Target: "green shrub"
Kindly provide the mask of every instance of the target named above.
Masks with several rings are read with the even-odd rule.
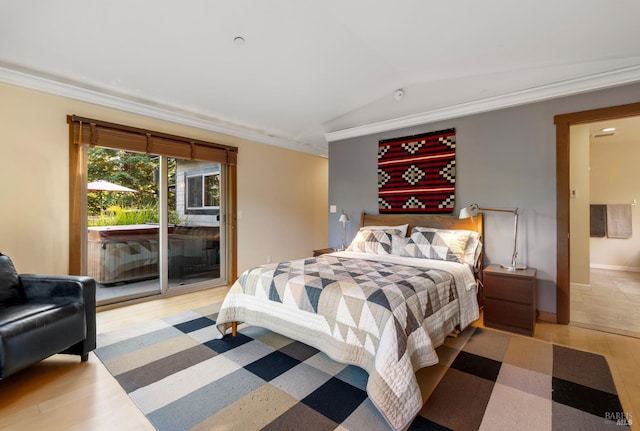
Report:
[[[140,208],[135,208],[129,207],[125,208],[116,205],[110,206],[105,210],[101,212],[99,216],[90,216],[88,219],[88,226],[107,226],[128,225],[152,223],[155,224],[159,223],[159,208],[156,206],[152,206]],[[180,219],[175,211],[170,211],[169,218],[169,224],[181,224]]]

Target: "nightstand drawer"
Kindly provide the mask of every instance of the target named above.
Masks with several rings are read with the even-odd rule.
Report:
[[[502,301],[485,297],[484,304],[484,322],[485,326],[521,333],[527,335],[533,335],[535,321],[534,310],[528,305]]]
[[[533,336],[535,326],[536,312],[536,270],[531,268],[524,270],[510,271],[494,264],[484,269],[484,303],[483,318],[486,326],[520,333]]]
[[[505,301],[510,301],[525,304],[532,304],[534,300],[533,296],[534,286],[532,283],[532,279],[519,277],[511,277],[502,275],[496,276],[485,272],[484,279],[484,294],[485,298],[493,298]]]

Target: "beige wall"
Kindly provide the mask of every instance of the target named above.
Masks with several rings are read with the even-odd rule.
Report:
[[[0,218],[0,251],[12,258],[19,272],[66,274],[68,270],[68,128],[65,116],[71,114],[236,146],[239,150],[238,161],[238,208],[244,217],[238,222],[238,272],[251,266],[266,262],[268,255],[274,260],[310,256],[313,249],[327,246],[327,229],[328,161],[324,158],[247,141],[202,130],[7,85],[0,84],[0,202],[2,206]]]
[[[590,197],[589,142],[590,136],[589,125],[571,126],[570,133],[570,188],[572,192],[570,203],[570,280],[571,284],[590,285],[590,259],[589,246],[590,228],[589,223],[590,215],[589,211]]]
[[[591,204],[630,204],[635,200],[640,201],[640,173],[638,169],[638,162],[640,158],[640,143],[635,136],[617,134],[613,137],[594,139],[591,144]],[[640,206],[632,206],[632,238],[628,239],[598,238],[591,238],[591,266],[599,268],[640,271]]]
[[[311,256],[313,248],[323,248],[327,246],[328,204],[327,192],[328,188],[327,167],[327,160],[312,156],[302,157],[300,153],[280,150],[271,146],[255,144],[247,144],[243,151],[239,152],[238,174],[239,203],[238,208],[239,252],[242,257],[240,267],[245,261],[251,265]]]

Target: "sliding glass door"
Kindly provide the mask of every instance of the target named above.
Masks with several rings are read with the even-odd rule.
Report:
[[[162,295],[223,285],[236,276],[236,181],[237,147],[87,118],[69,115],[69,210],[69,274],[92,276],[98,284],[97,299],[99,306],[149,296]]]
[[[225,201],[224,165],[214,162],[187,160],[107,148],[89,147],[87,151],[87,183],[86,206],[87,219],[86,266],[88,275],[95,279],[98,285],[96,298],[100,306],[150,296],[223,284],[226,280],[224,223],[220,223]]]
[[[169,175],[170,179],[168,187],[170,199],[168,205],[169,215],[168,238],[168,283],[170,289],[212,280],[224,281],[225,256],[223,247],[225,234],[221,220],[222,208],[225,197],[223,179],[223,167],[220,163],[177,159],[169,159],[169,165],[174,166]]]

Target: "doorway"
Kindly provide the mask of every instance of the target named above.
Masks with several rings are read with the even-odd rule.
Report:
[[[570,171],[571,184],[570,219],[570,254],[571,324],[603,331],[640,337],[640,270],[640,214],[636,209],[640,188],[640,177],[634,174],[636,170],[635,162],[640,156],[640,117],[622,118],[571,126],[570,143],[571,162]]]
[[[559,115],[553,119],[556,126],[556,166],[557,228],[557,319],[558,323],[569,324],[571,320],[570,257],[570,201],[571,197],[570,172],[570,136],[571,126],[622,118],[640,116],[640,103],[612,107]]]

